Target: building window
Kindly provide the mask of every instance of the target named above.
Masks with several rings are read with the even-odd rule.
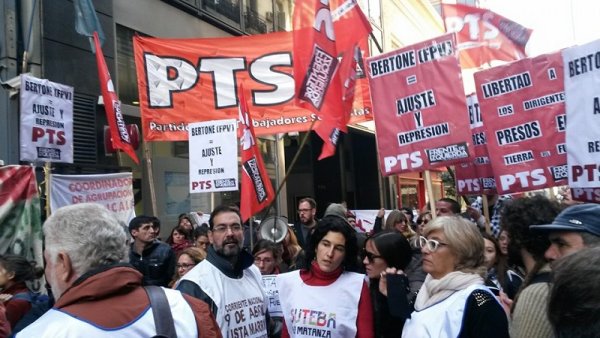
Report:
[[[274,31],[273,2],[265,0],[261,1],[253,0],[245,0],[244,21],[244,25],[246,33],[255,34],[265,34]]]
[[[136,34],[144,36],[145,35],[123,26],[116,24],[117,58],[117,82],[119,97],[122,103],[130,105],[139,105],[139,98],[137,84],[137,79],[133,48],[133,38]]]
[[[202,0],[202,9],[203,9],[221,19],[226,19],[223,21],[230,21],[235,26],[240,26],[241,21],[240,12],[241,5],[241,0]]]

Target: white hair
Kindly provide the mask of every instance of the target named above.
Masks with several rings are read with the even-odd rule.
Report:
[[[59,252],[65,252],[69,257],[75,272],[78,277],[92,269],[103,266],[128,261],[128,249],[126,243],[127,237],[123,228],[113,213],[101,205],[92,203],[83,203],[64,207],[59,209],[48,218],[44,224],[43,229],[45,240],[45,248],[48,258],[55,262]]]

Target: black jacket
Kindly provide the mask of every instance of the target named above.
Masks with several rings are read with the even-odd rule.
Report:
[[[141,256],[133,250],[133,243],[130,250],[129,259],[129,263],[135,267],[143,276],[143,285],[153,285],[167,287],[173,276],[175,271],[176,260],[176,256],[170,245],[159,241],[155,241],[148,247],[144,249]]]

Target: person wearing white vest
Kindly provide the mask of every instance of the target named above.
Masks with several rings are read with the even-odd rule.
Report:
[[[480,337],[493,338],[508,338],[508,320],[505,311],[489,289],[484,284],[483,277],[486,271],[484,264],[484,243],[482,235],[473,223],[458,216],[439,216],[427,224],[419,241],[423,257],[423,270],[428,274],[417,296],[410,318],[406,320],[402,334],[404,338],[418,337],[453,338],[476,338]]]
[[[125,263],[128,259],[127,235],[113,213],[100,204],[83,203],[64,207],[57,210],[46,221],[43,227],[45,242],[46,277],[56,299],[54,306],[37,320],[18,333],[15,337],[57,338],[92,337],[96,338],[111,337],[145,338],[157,335],[153,312],[156,310],[161,317],[170,315],[167,311],[156,308],[152,309],[148,296],[142,285],[142,274],[132,266]],[[205,303],[176,291],[163,288],[173,320],[177,337],[222,337],[212,314]]]
[[[373,317],[371,299],[364,275],[352,272],[356,267],[358,249],[356,243],[355,230],[340,217],[334,216],[327,216],[319,221],[308,243],[305,266],[299,270],[278,275],[276,281],[284,319],[282,338],[320,337],[343,338],[357,337],[362,338],[373,338]]]
[[[223,337],[235,337],[266,338],[268,334],[267,299],[262,287],[262,277],[260,271],[254,264],[254,259],[252,255],[242,249],[244,240],[243,229],[239,209],[233,206],[218,206],[212,212],[209,219],[209,225],[213,234],[213,243],[208,247],[206,259],[198,264],[182,277],[175,289],[202,300],[208,304],[221,330]]]

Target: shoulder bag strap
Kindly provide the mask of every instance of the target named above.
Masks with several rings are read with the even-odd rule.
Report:
[[[177,336],[171,311],[171,309],[164,291],[161,287],[155,286],[145,286],[144,288],[149,298],[157,333],[155,337],[176,338]]]

